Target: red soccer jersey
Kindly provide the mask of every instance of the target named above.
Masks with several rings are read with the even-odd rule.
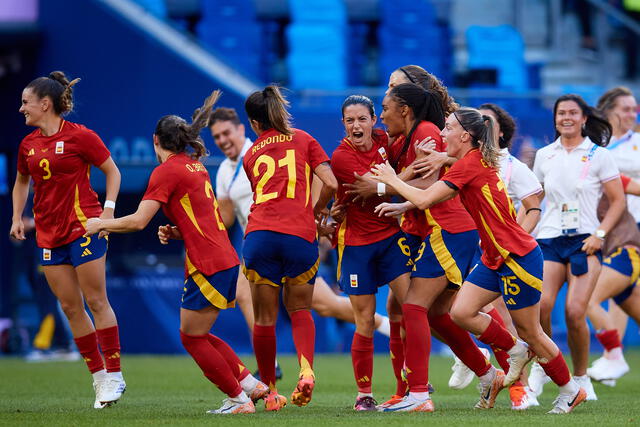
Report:
[[[522,229],[516,221],[516,213],[511,200],[508,195],[505,185],[496,169],[488,166],[484,161],[479,150],[475,149],[469,152],[461,159],[456,162],[442,178],[458,188],[460,197],[463,204],[471,214],[481,236],[482,260],[485,265],[493,270],[499,268],[510,253],[520,256],[525,255],[535,248],[537,244],[533,237]]]
[[[171,155],[164,163],[155,168],[151,175],[143,200],[155,200],[162,203],[164,213],[176,225],[182,236],[186,249],[185,272],[186,278],[197,270],[206,276],[239,265],[238,257],[230,242],[219,212],[217,203],[207,170],[199,161],[191,159],[187,154]]]
[[[90,165],[100,166],[110,157],[110,153],[98,135],[82,125],[69,122],[63,120],[59,131],[52,136],[44,136],[39,129],[26,136],[20,144],[18,156],[18,171],[23,175],[30,175],[34,182],[34,196],[33,209],[36,227],[36,241],[40,248],[56,248],[80,238],[84,233],[87,218],[101,216],[102,209],[97,196],[90,186]]]
[[[363,175],[370,171],[373,166],[388,160],[387,150],[388,140],[386,133],[376,130],[374,135],[372,148],[366,152],[358,151],[346,137],[333,153],[331,160],[331,167],[340,185],[336,199],[338,203],[347,205],[346,215],[336,234],[337,243],[341,245],[357,246],[371,244],[387,238],[400,231],[397,219],[388,217],[380,217],[374,212],[374,208],[386,199],[378,197],[371,197],[365,201],[364,207],[360,202],[350,203],[353,197],[346,195],[344,184],[355,182],[354,172]]]
[[[322,163],[330,160],[317,141],[303,130],[293,129],[293,135],[285,135],[272,128],[261,134],[244,156],[243,165],[252,187],[254,202],[251,207],[245,234],[258,230],[267,230],[297,236],[313,243],[316,237],[316,228],[311,197],[311,178],[314,169]]]
[[[459,196],[450,200],[440,203],[424,211],[413,209],[405,213],[402,223],[402,228],[406,233],[420,236],[424,239],[433,232],[434,227],[438,227],[450,233],[460,233],[476,229],[473,220],[460,201]],[[436,125],[430,122],[422,121],[418,126],[412,136],[412,142],[400,159],[398,167],[400,171],[410,165],[416,159],[415,146],[427,137],[431,137],[436,144],[435,151],[446,152],[446,146],[440,135],[440,131]],[[393,145],[394,157],[398,155],[404,144],[406,138],[401,138]],[[441,168],[440,177],[444,176],[445,168]]]

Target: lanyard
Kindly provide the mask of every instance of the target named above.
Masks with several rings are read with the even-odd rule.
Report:
[[[598,147],[595,143],[591,148],[588,154],[587,154],[585,162],[580,176],[576,187],[578,191],[583,189],[584,182],[588,174],[588,172],[590,168],[591,159],[593,158],[595,152]]]
[[[243,165],[243,156],[240,156],[238,162],[231,180],[226,191],[229,192],[232,186],[236,180]]]
[[[630,140],[633,135],[634,132],[631,130],[625,135],[616,141],[612,143],[607,146],[608,149],[611,150],[615,149],[618,146]]]
[[[513,167],[513,156],[509,154],[508,161],[507,170],[506,170],[504,182],[505,182],[505,186],[508,187],[511,179]]]

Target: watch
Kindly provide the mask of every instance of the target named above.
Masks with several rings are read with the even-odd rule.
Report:
[[[594,234],[597,238],[601,239],[605,239],[606,235],[607,234],[605,230],[599,229],[597,229]]]

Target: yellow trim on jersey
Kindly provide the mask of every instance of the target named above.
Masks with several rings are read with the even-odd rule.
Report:
[[[197,272],[193,274],[192,273],[191,277],[199,288],[204,297],[214,306],[218,308],[223,309],[235,307],[235,300],[229,301],[221,294],[215,288],[207,279],[201,272]]]
[[[310,269],[303,273],[293,278],[285,277],[283,281],[285,283],[291,285],[307,284],[313,277],[318,272],[320,258],[318,258],[315,263]]]
[[[509,256],[510,252],[500,246],[496,240],[490,228],[487,224],[482,214],[480,212],[479,215],[485,230],[489,236],[494,246],[499,252],[501,256],[505,259]]]
[[[635,283],[640,275],[640,256],[636,248],[628,247],[627,250],[628,255],[631,262],[632,267],[631,284]]]
[[[528,285],[532,287],[541,292],[542,292],[542,279],[536,277],[532,275],[528,272],[522,267],[509,255],[505,260],[505,264],[515,273],[518,278]]]
[[[280,285],[275,283],[269,279],[263,277],[257,272],[255,270],[249,269],[243,264],[243,273],[251,284],[261,285],[264,284],[269,285],[275,287],[279,287]]]
[[[311,187],[311,180],[310,182],[311,174],[311,169],[309,164],[305,162],[305,176],[306,184],[305,203],[305,207],[307,207],[309,203],[310,199]]]
[[[337,280],[340,280],[341,276],[341,266],[345,244],[346,226],[347,218],[345,217],[338,230],[338,251],[337,274]]]
[[[80,206],[79,195],[79,189],[77,183],[75,187],[74,208],[75,212],[78,219],[84,228],[86,229],[86,226],[87,218]]]
[[[47,314],[40,324],[40,327],[33,341],[33,347],[40,350],[48,350],[51,346],[55,329],[55,320],[52,314]]]
[[[442,234],[442,228],[433,217],[428,209],[424,211],[428,224],[432,226],[432,232],[429,237],[429,242],[434,253],[440,265],[444,270],[447,278],[450,282],[460,286],[463,282],[462,274],[456,263],[454,258],[446,246]]]
[[[489,185],[490,184],[484,184],[481,189],[483,194],[483,195],[493,210],[496,215],[504,225],[505,222],[493,199]]]
[[[200,227],[195,217],[190,200],[188,193],[184,193],[186,194],[180,199],[180,202],[185,212],[193,224],[202,236],[204,236],[204,234],[200,228]]]

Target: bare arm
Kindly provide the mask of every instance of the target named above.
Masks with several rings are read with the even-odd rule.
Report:
[[[145,228],[153,217],[161,207],[161,203],[154,200],[143,200],[140,203],[136,212],[130,215],[114,219],[106,219],[92,218],[88,220],[86,225],[87,231],[85,235],[88,236],[102,231],[118,233],[126,233],[139,231]]]
[[[228,229],[232,227],[235,222],[236,218],[234,210],[234,206],[231,199],[217,199],[218,203],[218,206],[224,226]]]
[[[12,194],[13,213],[12,218],[12,224],[10,232],[10,236],[18,240],[25,240],[25,235],[24,224],[22,220],[22,215],[25,207],[29,192],[30,175],[23,175],[19,172],[17,172],[16,178]]]
[[[328,204],[332,199],[338,188],[338,183],[328,163],[325,162],[319,165],[315,168],[314,173],[322,181],[323,185],[317,201],[314,206],[314,214],[317,216],[322,213],[328,216],[328,212],[324,213],[323,212]]]
[[[106,180],[106,195],[105,200],[109,200],[116,202],[119,192],[121,181],[121,175],[117,166],[111,157],[110,157],[98,167],[105,174]],[[105,208],[100,218],[113,218],[114,214],[114,210],[111,208]]]
[[[539,221],[541,212],[540,209],[540,200],[539,193],[535,193],[521,200],[522,205],[519,212],[518,211],[517,221],[527,233],[531,233],[535,228]]]
[[[602,184],[603,193],[606,195],[610,203],[609,208],[606,213],[598,228],[608,233],[617,223],[626,208],[626,202],[622,185],[620,178],[616,178]],[[601,249],[604,240],[592,235],[583,240],[582,250],[590,255]]]

